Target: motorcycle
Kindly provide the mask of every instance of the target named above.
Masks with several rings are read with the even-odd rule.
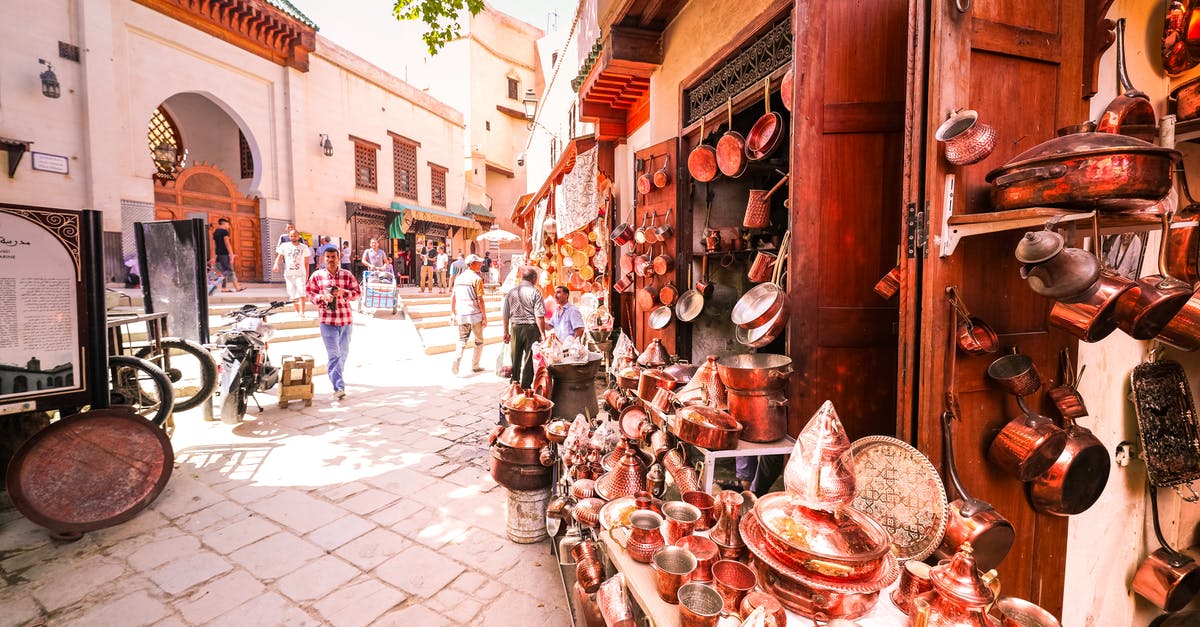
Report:
[[[242,421],[247,408],[247,398],[253,398],[254,392],[271,390],[278,382],[280,377],[279,369],[271,365],[266,350],[268,340],[273,336],[275,329],[265,321],[267,315],[273,311],[288,304],[288,301],[275,301],[263,306],[246,305],[225,315],[235,321],[228,330],[220,332],[213,348],[220,350],[218,365],[220,379],[216,394],[220,418],[225,424],[236,424]]]

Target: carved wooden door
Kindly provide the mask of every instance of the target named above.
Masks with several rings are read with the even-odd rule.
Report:
[[[243,196],[226,174],[214,166],[199,164],[183,170],[175,180],[155,188],[155,218],[161,220],[184,219],[199,214],[204,215],[210,228],[208,247],[212,246],[211,233],[220,218],[227,218],[231,221],[230,237],[235,255],[234,266],[240,281],[254,281],[262,279],[261,238],[261,224],[258,199]]]

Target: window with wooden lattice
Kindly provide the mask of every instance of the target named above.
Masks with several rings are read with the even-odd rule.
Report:
[[[358,140],[353,140],[354,148],[355,185],[358,189],[377,190],[377,146]]]
[[[514,78],[507,78],[508,98],[511,99],[516,100],[519,98],[518,91],[518,80]]]
[[[446,175],[448,170],[441,166],[430,163],[431,181],[431,201],[433,205],[447,207],[446,186]]]
[[[160,107],[153,112],[148,125],[148,146],[151,160],[153,161],[155,156],[155,149],[161,144],[166,144],[175,150],[176,156],[176,162],[174,170],[182,169],[186,162],[187,150],[183,145],[181,135],[175,122],[165,110]],[[156,164],[156,168],[163,169]]]
[[[392,134],[393,146],[394,195],[416,201],[418,197],[417,174],[417,143]]]
[[[238,132],[240,160],[240,174],[241,178],[246,179],[253,178],[254,174],[254,165],[253,156],[249,144],[240,128]]]

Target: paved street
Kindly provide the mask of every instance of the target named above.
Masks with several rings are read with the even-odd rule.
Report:
[[[569,625],[561,583],[547,543],[520,546],[505,539],[506,491],[490,480],[485,438],[496,419],[496,399],[504,384],[490,372],[499,347],[489,345],[484,362],[489,372],[455,379],[449,372],[450,355],[425,356],[411,321],[401,318],[356,316],[345,400],[334,402],[327,376],[317,375],[313,407],[277,408],[273,396],[259,395],[266,408],[238,427],[203,422],[196,411],[176,416],[176,471],[162,495],[143,513],[123,525],[88,534],[75,543],[58,544],[12,509],[5,494],[0,505],[0,625],[287,625],[298,624],[434,626],[439,625]],[[311,353],[323,367],[324,351],[317,339],[272,346],[273,362],[286,353]]]

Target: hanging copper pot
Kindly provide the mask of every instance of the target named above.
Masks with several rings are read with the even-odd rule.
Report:
[[[664,251],[656,255],[652,261],[654,273],[660,276],[663,276],[674,272],[675,268],[674,258],[669,254]]]
[[[956,165],[970,165],[978,162],[989,156],[995,147],[997,134],[993,126],[978,121],[978,113],[973,110],[954,110],[935,132],[935,140],[945,143],[944,156],[949,163]]]
[[[746,210],[743,220],[743,227],[749,229],[762,229],[770,227],[770,197],[782,186],[786,183],[789,177],[785,174],[770,190],[750,189]]]
[[[1193,558],[1173,549],[1166,541],[1162,533],[1159,519],[1156,487],[1149,485],[1154,531],[1160,546],[1143,561],[1134,575],[1131,588],[1142,597],[1168,612],[1178,611],[1187,605],[1200,590],[1200,567]]]
[[[1118,320],[1116,313],[1117,305],[1129,292],[1141,289],[1138,285],[1102,264],[1100,276],[1097,281],[1097,285],[1089,299],[1076,303],[1056,302],[1049,315],[1049,323],[1062,329],[1084,342],[1095,342],[1105,338],[1117,328]],[[1100,260],[1098,217],[1093,216],[1092,230],[1093,254]]]
[[[668,282],[660,288],[658,296],[660,302],[665,306],[671,307],[678,300],[678,290],[674,284],[668,281]]]
[[[1135,339],[1146,340],[1154,338],[1186,304],[1192,293],[1190,286],[1165,274],[1165,263],[1169,241],[1169,223],[1171,215],[1169,211],[1161,217],[1162,245],[1159,252],[1159,274],[1143,277],[1136,282],[1140,288],[1136,293],[1132,290],[1125,293],[1117,302],[1115,314],[1120,329]]]
[[[669,172],[670,154],[664,156],[664,162],[663,167],[653,173],[653,182],[656,188],[664,188],[671,182],[671,176]]]
[[[716,147],[717,161],[718,167],[722,173],[731,178],[738,178],[744,173],[748,165],[748,161],[746,153],[746,142],[744,137],[734,129],[732,118],[732,102],[730,97],[727,102],[728,119],[729,129],[719,140]]]
[[[792,111],[794,94],[794,64],[790,64],[781,81],[781,99],[786,110]]]
[[[770,76],[764,79],[764,99],[765,113],[753,125],[746,139],[746,150],[748,159],[752,161],[759,161],[767,158],[774,152],[781,143],[786,130],[786,125],[781,114],[770,110]]]
[[[634,241],[638,244],[643,244],[647,243],[647,234],[649,221],[652,213],[648,212],[643,215],[643,220],[640,227],[634,232]]]
[[[1063,452],[1047,472],[1030,483],[1028,487],[1030,501],[1035,510],[1053,515],[1066,516],[1082,513],[1092,506],[1100,497],[1107,483],[1111,467],[1111,462],[1105,445],[1089,430],[1078,425],[1074,418],[1063,415],[1063,419],[1067,442]]]
[[[688,159],[688,170],[693,180],[700,182],[709,182],[716,178],[718,170],[716,149],[704,143],[707,137],[705,131],[704,120],[702,116],[697,146],[690,152]]]
[[[653,181],[649,171],[645,172],[641,172],[637,179],[636,184],[639,193],[643,195],[649,194],[653,189]],[[641,171],[642,167],[652,168],[652,160],[638,164],[638,170]]]
[[[1155,141],[1157,117],[1147,95],[1133,87],[1129,78],[1125,60],[1124,34],[1125,30],[1125,18],[1119,18],[1116,23],[1117,72],[1119,85],[1124,92],[1115,98],[1101,114],[1097,123],[1097,131],[1107,133],[1119,133],[1136,137],[1148,141]]]

